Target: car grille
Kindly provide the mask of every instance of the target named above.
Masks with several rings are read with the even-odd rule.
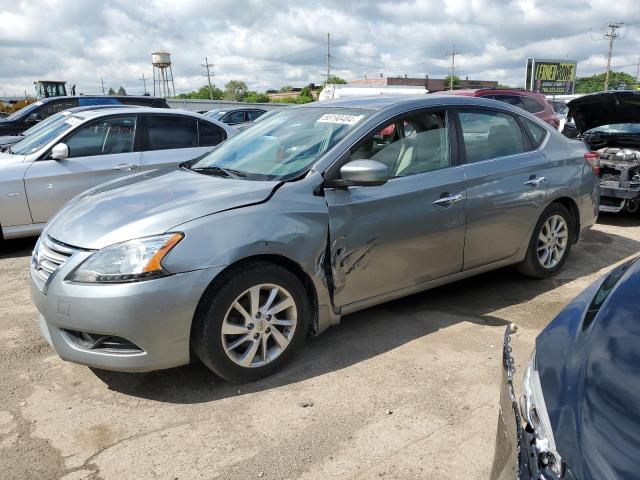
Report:
[[[40,239],[36,248],[33,253],[32,262],[35,273],[42,281],[46,282],[54,271],[61,267],[72,255],[80,250],[57,241],[45,234],[43,234]]]

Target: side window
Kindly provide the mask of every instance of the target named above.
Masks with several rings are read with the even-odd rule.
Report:
[[[446,168],[450,166],[450,153],[446,112],[429,111],[411,114],[388,125],[366,138],[351,154],[351,160],[364,159],[371,159],[387,165],[390,177],[402,177]]]
[[[526,118],[520,117],[525,128],[531,137],[533,145],[535,149],[539,148],[542,143],[546,137],[548,131],[543,127],[533,122]]]
[[[525,108],[524,107],[521,97],[514,95],[494,95],[494,99],[512,105],[517,106],[521,108]]]
[[[36,111],[41,117],[43,120],[54,114],[64,110],[78,106],[78,99],[65,99],[63,100],[57,100],[49,102],[45,104]]]
[[[227,114],[223,121],[226,123],[231,124],[238,123],[242,123],[245,121],[244,116],[244,111],[240,110],[242,111],[237,111],[231,112]]]
[[[254,110],[250,111],[247,111],[247,120],[249,121],[253,121],[255,120],[266,112],[259,110]]]
[[[467,164],[503,156],[518,154],[525,151],[525,144],[522,130],[513,116],[499,112],[482,110],[460,110],[459,115],[466,153]]]
[[[226,137],[225,132],[220,128],[207,122],[203,121],[199,121],[199,146],[213,146],[217,145],[223,141]]]
[[[535,99],[530,97],[521,97],[523,104],[523,108],[527,111],[531,113],[537,113],[542,112],[545,108],[545,106]]]
[[[121,117],[102,120],[85,127],[76,132],[65,142],[69,149],[69,158],[110,154],[128,153],[133,151],[136,127],[136,116],[129,117]]]
[[[199,142],[198,139],[197,120],[191,118],[179,116],[170,116],[153,116],[147,117],[147,123],[148,141],[147,150],[157,150],[198,147]]]

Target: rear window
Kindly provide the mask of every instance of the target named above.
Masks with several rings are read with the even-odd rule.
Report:
[[[220,128],[207,122],[203,121],[199,121],[199,146],[213,146],[217,145],[227,138],[225,132]]]
[[[545,106],[540,102],[533,98],[529,97],[522,97],[523,107],[525,110],[531,113],[537,113],[541,112],[545,110]]]
[[[147,120],[148,143],[147,150],[156,150],[198,147],[199,143],[198,136],[197,121],[191,118],[178,116],[149,116]]]
[[[526,118],[520,117],[523,122],[525,128],[529,134],[531,138],[534,148],[538,149],[545,139],[547,134],[547,130],[543,127]]]

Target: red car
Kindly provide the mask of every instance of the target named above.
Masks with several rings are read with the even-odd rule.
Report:
[[[451,90],[435,92],[432,94],[449,95],[460,95],[487,98],[493,99],[517,106],[533,114],[557,129],[560,122],[553,109],[546,99],[545,96],[539,93],[516,88],[512,89],[471,89]]]

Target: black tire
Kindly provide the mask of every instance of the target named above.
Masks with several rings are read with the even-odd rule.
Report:
[[[562,205],[558,203],[551,203],[544,211],[540,217],[533,231],[524,261],[516,265],[517,270],[523,274],[535,278],[548,278],[556,274],[563,266],[570,253],[571,247],[575,238],[576,220],[572,214]],[[538,238],[541,232],[543,225],[554,215],[562,216],[568,228],[568,239],[566,248],[562,257],[555,266],[549,268],[545,267],[540,263],[537,252],[538,246]]]
[[[211,370],[224,379],[234,383],[244,383],[254,381],[272,374],[288,361],[291,357],[303,344],[308,330],[310,311],[309,301],[304,287],[298,278],[288,270],[276,264],[260,261],[256,261],[244,264],[226,273],[205,293],[197,310],[194,321],[193,349],[201,361]],[[221,335],[222,326],[226,313],[238,296],[253,286],[261,284],[275,284],[287,290],[295,302],[297,311],[297,323],[291,339],[288,345],[277,358],[263,366],[245,367],[236,364],[224,351]]]

